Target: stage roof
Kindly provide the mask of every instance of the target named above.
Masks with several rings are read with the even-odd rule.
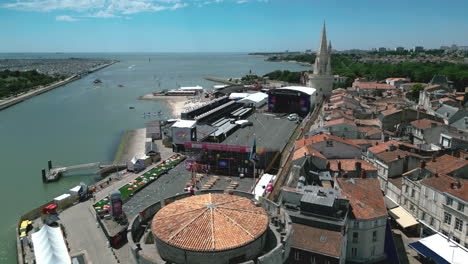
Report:
[[[308,94],[309,95],[313,95],[316,91],[316,89],[315,88],[299,86],[289,86],[287,87],[277,88],[277,90],[287,90],[296,91]]]

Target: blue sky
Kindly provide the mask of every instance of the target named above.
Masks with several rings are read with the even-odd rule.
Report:
[[[367,49],[381,46],[391,48],[398,46],[410,47],[420,45],[431,48],[453,44],[468,45],[468,0],[395,0],[391,1],[367,0],[164,0],[0,0],[0,52],[193,52],[228,51],[237,52],[317,49],[323,19],[327,21],[328,37],[336,49],[341,50],[354,48]]]

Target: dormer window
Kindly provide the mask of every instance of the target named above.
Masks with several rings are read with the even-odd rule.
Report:
[[[333,147],[333,141],[331,140],[327,140],[326,142],[326,146],[329,147]]]

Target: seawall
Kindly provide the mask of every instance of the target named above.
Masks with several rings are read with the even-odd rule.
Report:
[[[72,76],[65,79],[66,80],[59,81],[42,88],[35,89],[31,91],[16,97],[2,101],[0,101],[0,111],[7,108],[24,101],[33,97],[49,91],[56,88],[64,85],[81,78],[79,75],[74,75]],[[98,67],[89,71],[89,73],[91,73],[99,70],[109,66],[117,62],[110,62],[112,63],[105,64]]]

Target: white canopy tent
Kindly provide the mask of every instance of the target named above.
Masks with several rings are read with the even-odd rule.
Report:
[[[420,254],[433,261],[438,264],[458,264],[467,263],[468,257],[468,250],[462,247],[458,244],[449,239],[445,236],[439,233],[433,235],[422,239],[416,242],[408,244]]]
[[[45,225],[37,232],[32,234],[32,240],[34,247],[34,251],[36,262],[38,264],[70,264],[71,260],[66,246],[65,241],[60,228],[58,227],[52,227]]]
[[[256,186],[255,185],[254,193],[257,200],[259,199],[259,197],[264,195],[266,191],[267,186],[270,181],[274,180],[276,176],[271,174],[263,174],[263,175],[259,180]]]

